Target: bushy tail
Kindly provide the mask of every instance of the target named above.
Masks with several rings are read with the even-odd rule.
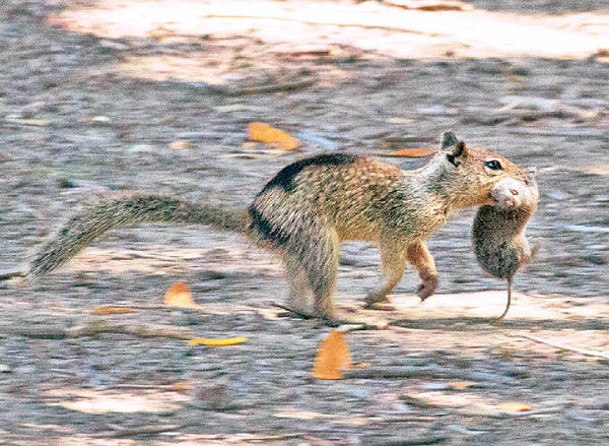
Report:
[[[242,233],[245,229],[245,217],[243,212],[227,210],[212,206],[187,202],[171,197],[156,195],[130,195],[102,201],[73,216],[54,236],[38,249],[30,265],[28,276],[40,276],[61,266],[106,232],[113,229],[133,226],[140,223],[151,222],[165,222],[208,225],[223,230]]]

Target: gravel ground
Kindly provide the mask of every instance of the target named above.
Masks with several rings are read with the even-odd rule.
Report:
[[[340,381],[315,381],[310,373],[318,345],[330,330],[317,321],[291,319],[272,306],[287,291],[279,262],[235,235],[215,233],[204,228],[151,225],[112,232],[64,268],[25,288],[0,288],[0,402],[9,409],[0,412],[0,444],[188,445],[193,444],[492,444],[608,444],[609,402],[604,391],[609,354],[607,284],[609,233],[607,178],[609,171],[609,46],[598,43],[609,34],[609,8],[604,2],[518,1],[471,1],[474,11],[420,12],[376,2],[261,1],[260,8],[233,12],[225,2],[168,2],[5,0],[0,9],[0,198],[0,269],[13,269],[72,212],[103,195],[128,191],[159,192],[241,208],[279,168],[309,153],[339,150],[370,155],[410,168],[418,163],[388,156],[395,148],[433,146],[441,132],[451,129],[466,141],[498,150],[518,164],[537,166],[541,205],[527,232],[541,248],[533,264],[515,278],[516,302],[503,325],[490,325],[487,319],[503,310],[505,283],[484,276],[472,256],[470,232],[474,210],[461,213],[429,241],[441,276],[439,295],[418,306],[415,275],[409,271],[395,292],[396,312],[361,311],[363,296],[378,278],[378,255],[375,249],[359,242],[344,246],[337,302],[364,315],[391,322],[390,328],[346,333],[354,361],[368,364],[369,374]],[[246,141],[247,124],[253,121],[268,122],[291,132],[303,141],[303,151],[286,153]],[[170,310],[159,307],[166,289],[175,281],[187,281],[202,310]],[[473,33],[471,27],[486,20],[498,29],[549,32],[522,44],[515,35],[500,37]],[[224,348],[188,347],[184,337],[247,337],[246,344]],[[92,314],[96,305],[133,305],[136,313],[106,316]],[[564,43],[543,40],[562,33],[569,36]],[[144,337],[145,328],[163,336]],[[516,409],[504,403],[527,405]]]

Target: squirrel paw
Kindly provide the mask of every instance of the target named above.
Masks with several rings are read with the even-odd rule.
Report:
[[[424,277],[421,283],[417,289],[417,294],[420,298],[422,302],[423,301],[435,293],[438,285],[438,275],[431,275],[433,276]]]
[[[385,302],[380,302],[368,304],[366,304],[365,308],[380,311],[396,311],[396,307],[387,301]]]
[[[365,307],[363,307],[367,309],[371,308],[373,309],[376,304],[386,304],[390,302],[390,301],[386,294],[381,294],[373,292],[371,292],[366,296],[365,303]]]

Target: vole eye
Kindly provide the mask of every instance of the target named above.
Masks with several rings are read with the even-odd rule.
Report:
[[[485,161],[484,165],[490,169],[493,170],[502,170],[502,166],[500,162],[497,160],[487,160],[489,161]]]

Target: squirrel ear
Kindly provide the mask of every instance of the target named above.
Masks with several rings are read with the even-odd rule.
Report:
[[[459,141],[453,132],[444,132],[441,137],[440,143],[441,149],[445,149],[449,147],[455,146]]]
[[[459,141],[447,155],[448,161],[452,163],[457,168],[461,163],[461,159],[467,155],[467,147],[463,141]]]

